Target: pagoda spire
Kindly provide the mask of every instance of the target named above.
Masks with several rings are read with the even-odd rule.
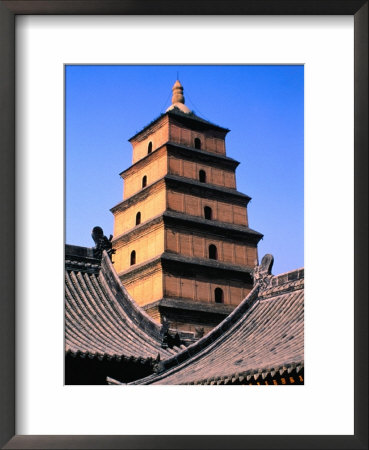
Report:
[[[179,81],[178,78],[172,88],[172,104],[179,103],[185,104],[185,99],[183,95],[183,87]]]
[[[191,112],[189,108],[185,105],[185,99],[183,93],[183,87],[179,80],[177,79],[172,88],[172,102],[171,106],[167,109],[167,111],[174,110],[172,109],[176,108],[183,112],[187,114]]]

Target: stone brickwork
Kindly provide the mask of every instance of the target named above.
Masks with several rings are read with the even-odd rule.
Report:
[[[251,289],[241,282],[236,280],[224,280],[220,279],[214,280],[210,280],[194,278],[189,278],[165,274],[164,279],[164,296],[171,298],[178,298],[214,304],[215,302],[215,297],[214,293],[216,288],[222,288],[224,295],[223,303],[226,305],[237,305],[247,296]]]
[[[212,214],[212,220],[247,226],[247,211],[245,207],[225,201],[217,200],[216,197],[207,197],[206,194],[202,196],[188,194],[170,189],[167,193],[167,206],[169,210],[177,211],[183,213],[200,217],[205,217],[204,208],[207,207],[211,208]]]
[[[175,122],[170,124],[169,135],[170,141],[176,143],[181,144],[185,146],[191,147],[195,147],[195,139],[199,139],[201,144],[201,148],[209,152],[224,154],[226,153],[225,148],[224,133],[217,132],[211,131],[205,131],[201,132],[185,128],[180,124]]]
[[[164,177],[167,173],[167,154],[162,147],[161,151],[157,151],[149,158],[144,159],[138,167],[132,166],[135,170],[130,171],[122,177],[124,181],[124,191],[123,198],[124,200],[130,197],[136,193],[142,190],[142,182],[144,177],[146,176],[146,180],[147,186]]]
[[[136,221],[137,213],[141,214],[140,222],[143,223],[151,219],[166,210],[166,204],[167,206],[166,197],[167,195],[165,187],[163,183],[155,186],[139,197],[138,197],[131,202],[123,202],[122,208],[114,212],[115,217],[114,226],[114,237],[116,237],[131,230],[136,227]],[[122,269],[118,268],[116,269],[118,272]]]
[[[186,256],[209,259],[209,245],[215,245],[217,252],[217,260],[238,265],[244,265],[253,268],[257,263],[257,250],[256,246],[249,245],[238,241],[234,241],[229,237],[225,236],[221,239],[205,232],[184,231],[180,231],[173,229],[166,229],[166,243],[165,247],[166,251],[180,254]]]
[[[234,171],[218,168],[213,165],[192,161],[188,161],[172,155],[169,158],[169,162],[168,173],[196,180],[199,180],[199,175],[200,171],[204,171],[206,175],[206,182],[212,184],[235,189],[236,185],[235,175]]]
[[[113,245],[115,252],[113,259],[116,271],[130,295],[159,323],[166,317],[171,328],[196,333],[209,331],[228,315],[248,294],[252,288],[252,270],[258,264],[257,243],[263,236],[248,227],[247,205],[250,198],[236,190],[235,168],[240,163],[226,156],[225,137],[229,130],[215,125],[196,116],[184,105],[183,88],[176,81],[175,103],[163,114],[130,139],[133,150],[133,165],[121,173],[124,184],[123,201],[111,209],[115,218]]]
[[[114,264],[118,273],[128,270],[131,266],[130,256],[133,250],[136,255],[134,265],[138,265],[152,259],[161,254],[165,251],[164,242],[164,228],[163,224],[157,224],[145,230],[131,235],[128,241],[124,239],[115,243],[116,254],[114,256]]]
[[[124,283],[125,286],[130,295],[135,299],[139,306],[143,306],[150,303],[154,302],[163,298],[163,276],[162,271],[160,265],[145,272],[141,272]],[[159,318],[155,318],[156,320]]]
[[[133,153],[132,164],[134,164],[138,161],[147,156],[148,154],[149,143],[152,142],[152,152],[154,151],[162,145],[170,140],[169,135],[169,121],[168,117],[164,117],[151,127],[140,133],[130,140],[133,148]]]

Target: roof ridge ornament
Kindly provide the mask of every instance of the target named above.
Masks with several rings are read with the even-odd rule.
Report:
[[[115,251],[112,247],[112,242],[113,235],[110,235],[109,239],[105,236],[102,228],[98,226],[95,226],[92,230],[91,236],[95,243],[95,247],[93,248],[94,254],[95,257],[101,259],[103,251],[106,250],[111,260],[113,253],[114,255]]]
[[[274,257],[270,254],[266,254],[262,259],[260,265],[256,266],[253,272],[254,283],[259,285],[260,290],[264,290],[268,288],[273,277],[271,273],[274,261]]]
[[[173,348],[174,346],[179,347],[183,344],[182,343],[179,335],[177,331],[174,337],[172,335],[169,330],[170,323],[166,316],[162,316],[162,326],[160,330],[160,334],[162,339],[162,342],[161,347],[165,349],[169,348]]]

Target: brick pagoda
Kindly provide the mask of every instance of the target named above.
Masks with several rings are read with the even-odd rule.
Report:
[[[197,116],[186,106],[181,84],[177,80],[173,87],[172,105],[165,112],[130,139],[133,149],[133,164],[120,174],[124,181],[123,201],[111,209],[115,219],[113,245],[116,252],[113,258],[115,268],[122,282],[135,301],[141,306],[158,322],[168,321],[171,329],[194,332],[200,335],[207,332],[221,321],[245,298],[252,288],[252,271],[258,263],[257,245],[262,235],[248,227],[247,207],[250,197],[236,190],[235,170],[239,163],[235,160],[226,156],[225,138],[229,130],[211,123]]]

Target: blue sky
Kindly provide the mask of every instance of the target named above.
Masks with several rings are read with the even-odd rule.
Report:
[[[109,209],[122,200],[123,182],[118,174],[132,164],[132,151],[128,139],[163,112],[171,104],[171,88],[179,74],[187,106],[201,117],[231,130],[226,139],[227,155],[241,162],[236,171],[237,189],[253,198],[248,206],[249,226],[265,235],[259,246],[259,260],[266,253],[272,253],[275,259],[273,273],[277,274],[304,266],[304,66],[179,66],[88,66],[66,66],[66,243],[92,247],[91,229],[97,225],[102,226],[107,237],[113,232],[113,216]]]

